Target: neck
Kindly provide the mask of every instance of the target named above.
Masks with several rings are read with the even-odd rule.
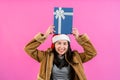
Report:
[[[64,55],[58,55],[59,58],[62,59],[64,58]]]

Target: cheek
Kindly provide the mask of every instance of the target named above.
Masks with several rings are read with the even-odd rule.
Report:
[[[68,49],[68,45],[65,45],[65,48]]]
[[[55,48],[58,48],[60,46],[56,45],[55,44]]]
[[[55,50],[58,51],[56,50],[60,47],[59,46],[55,46]]]
[[[68,50],[68,46],[67,45],[66,50]]]

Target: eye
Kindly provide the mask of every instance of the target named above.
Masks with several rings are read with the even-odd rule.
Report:
[[[60,45],[61,43],[62,42],[58,42],[56,43]]]
[[[65,42],[62,44],[66,45],[69,43]]]

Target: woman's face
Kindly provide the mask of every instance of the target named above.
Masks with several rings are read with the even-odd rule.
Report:
[[[55,43],[55,49],[58,53],[60,56],[66,53],[68,49],[68,41],[66,40],[60,40],[56,42]]]

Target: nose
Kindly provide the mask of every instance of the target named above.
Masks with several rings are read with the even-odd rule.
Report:
[[[62,44],[61,43],[60,48],[63,48],[65,46]]]

